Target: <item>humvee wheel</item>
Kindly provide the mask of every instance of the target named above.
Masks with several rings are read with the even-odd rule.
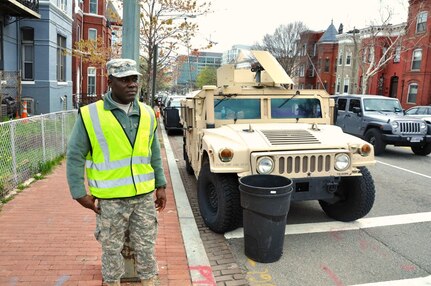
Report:
[[[431,153],[431,143],[426,144],[421,146],[411,146],[411,149],[415,155],[418,155],[425,156]]]
[[[342,178],[335,195],[341,200],[334,203],[330,203],[319,199],[319,203],[326,214],[330,217],[337,220],[347,222],[356,220],[365,216],[371,209],[373,205],[375,197],[375,189],[374,182],[370,173],[367,168],[363,167],[359,169],[363,176],[349,177]]]
[[[206,225],[213,231],[217,233],[223,233],[235,229],[240,225],[242,217],[242,209],[240,203],[240,194],[238,188],[238,177],[234,174],[221,174],[211,173],[209,162],[204,162],[198,178],[198,192],[197,194],[199,207],[201,215]]]
[[[383,153],[385,150],[386,145],[383,141],[380,131],[375,128],[371,128],[373,129],[370,129],[365,133],[364,138],[365,140],[374,146],[374,153],[375,155],[379,155]]]

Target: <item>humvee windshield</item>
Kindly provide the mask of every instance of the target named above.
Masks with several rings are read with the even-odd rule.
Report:
[[[271,118],[277,119],[290,118],[322,118],[320,100],[315,98],[292,98],[271,98]],[[215,99],[214,103],[215,115],[215,119],[261,119],[261,99],[247,99],[225,98],[223,99]]]
[[[243,99],[227,98],[222,99],[215,99],[214,103],[215,119],[261,119],[261,103],[260,98],[256,99]]]
[[[321,111],[320,100],[315,98],[271,98],[271,117],[274,118],[321,118]]]

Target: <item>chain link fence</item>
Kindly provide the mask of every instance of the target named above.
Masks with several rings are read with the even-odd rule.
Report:
[[[19,185],[39,172],[43,164],[65,154],[67,142],[71,132],[77,116],[77,111],[74,110],[29,117],[27,118],[0,123],[0,198],[4,198],[8,193]]]

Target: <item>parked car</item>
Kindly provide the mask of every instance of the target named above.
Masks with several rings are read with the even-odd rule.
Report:
[[[410,108],[405,111],[405,114],[409,116],[418,117],[424,120],[429,124],[431,124],[431,106],[415,106]]]
[[[338,111],[336,125],[340,126],[344,132],[357,136],[373,144],[375,156],[384,153],[386,145],[405,146],[409,146],[416,155],[427,155],[431,153],[431,132],[424,120],[417,118],[404,115],[399,99],[376,95],[339,95],[336,100]]]
[[[178,130],[182,130],[183,127],[180,121],[180,116],[181,106],[180,101],[186,97],[183,96],[171,96],[166,99],[165,105],[163,109],[163,120],[164,126],[167,131],[168,135],[171,135],[174,131]]]

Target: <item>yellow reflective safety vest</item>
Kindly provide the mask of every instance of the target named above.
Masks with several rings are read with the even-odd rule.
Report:
[[[103,99],[92,104],[85,106],[80,109],[81,116],[91,144],[91,150],[86,158],[86,172],[88,181],[89,189],[92,195],[98,198],[119,198],[130,197],[151,192],[155,189],[155,184],[154,171],[151,165],[151,147],[156,126],[154,111],[150,107],[139,102],[140,114],[140,119],[135,141],[132,146],[123,128],[120,123],[110,110],[105,110]]]

